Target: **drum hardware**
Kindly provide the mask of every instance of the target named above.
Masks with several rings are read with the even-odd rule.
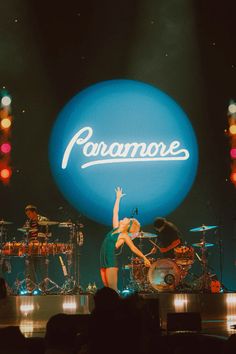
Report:
[[[13,293],[18,294],[24,294],[31,293],[35,290],[38,289],[38,285],[30,278],[29,265],[30,261],[29,260],[29,253],[28,255],[29,245],[28,238],[31,228],[27,225],[21,228],[20,227],[20,231],[24,232],[24,238],[25,238],[24,242],[9,242],[6,246],[6,253],[9,248],[9,254],[12,255],[21,256],[25,256],[25,276],[22,280],[16,279],[13,286]],[[33,229],[31,230],[37,231],[37,229]],[[16,251],[17,249],[17,255],[16,253],[15,255]]]
[[[206,236],[205,238],[206,233],[208,230],[217,228],[217,226],[208,226],[202,225],[202,227],[195,228],[190,230],[190,231],[195,232],[202,232],[202,238],[201,238],[199,243],[196,243],[192,244],[194,248],[195,247],[200,248],[201,256],[202,257],[199,257],[202,269],[202,273],[198,279],[197,278],[196,285],[197,289],[196,290],[203,292],[209,292],[211,291],[210,286],[212,278],[216,274],[212,275],[209,269],[208,260],[207,249],[210,247],[214,246],[214,244],[206,242]]]
[[[3,246],[7,240],[7,230],[5,226],[5,225],[9,225],[13,223],[8,221],[2,220],[0,220],[0,254],[1,256],[1,251]]]
[[[50,292],[55,289],[60,290],[62,289],[59,285],[50,278],[49,277],[48,271],[49,269],[49,247],[48,240],[49,236],[47,236],[52,234],[50,233],[49,232],[49,228],[48,230],[49,225],[55,225],[59,223],[57,222],[50,221],[48,220],[44,220],[46,221],[41,221],[37,224],[45,226],[45,251],[46,249],[45,256],[45,277],[39,285],[39,289],[41,290],[43,294],[46,294]]]
[[[67,294],[77,294],[82,292],[82,289],[80,285],[80,277],[79,275],[80,271],[79,267],[80,267],[79,263],[80,259],[80,253],[79,249],[83,244],[84,239],[83,234],[80,230],[80,224],[73,223],[71,222],[67,222],[59,223],[62,225],[59,227],[65,227],[69,228],[69,243],[71,247],[71,252],[66,253],[67,261],[66,259],[67,267],[67,276],[63,285],[62,286],[62,293]]]

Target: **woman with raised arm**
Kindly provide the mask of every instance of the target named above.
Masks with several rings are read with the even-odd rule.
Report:
[[[119,221],[119,207],[121,198],[125,195],[120,187],[115,188],[116,194],[116,198],[113,210],[113,228],[106,236],[102,244],[100,252],[100,268],[101,276],[104,286],[109,287],[117,291],[118,291],[118,261],[117,257],[121,252],[122,247],[125,242],[132,252],[136,254],[138,257],[143,258],[145,266],[150,267],[150,262],[145,256],[134,244],[128,233],[134,234],[140,231],[140,224],[137,219],[124,217],[126,218]]]

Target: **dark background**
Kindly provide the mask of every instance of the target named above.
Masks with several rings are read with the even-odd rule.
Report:
[[[184,109],[192,123],[197,136],[199,147],[199,167],[195,183],[183,203],[169,217],[182,231],[184,240],[189,244],[200,241],[200,234],[188,231],[203,224],[219,226],[206,234],[207,241],[215,244],[209,251],[209,263],[218,277],[223,277],[224,285],[230,289],[236,289],[235,265],[236,253],[236,227],[235,188],[229,180],[230,171],[229,140],[223,131],[227,126],[227,109],[230,99],[236,99],[236,65],[235,24],[236,2],[232,0],[220,1],[206,0],[121,0],[117,1],[109,0],[69,0],[65,2],[39,0],[10,0],[0,2],[0,85],[6,87],[12,97],[12,111],[14,119],[12,135],[12,159],[13,175],[8,186],[0,185],[1,200],[0,217],[13,222],[8,231],[8,238],[22,239],[22,235],[17,229],[25,221],[24,206],[30,203],[37,205],[40,213],[54,220],[64,221],[69,218],[83,223],[84,242],[80,254],[80,281],[85,288],[89,282],[96,282],[97,286],[101,286],[99,274],[99,248],[107,228],[86,218],[71,207],[59,192],[52,178],[48,158],[48,144],[52,127],[58,113],[71,97],[89,85],[105,80],[120,78],[139,80],[152,84],[167,93]],[[50,276],[59,283],[64,280],[57,256],[50,263]],[[18,271],[23,270],[23,259],[13,258],[12,263],[12,273],[6,275],[10,284]],[[67,237],[68,230],[52,227],[53,238]],[[129,263],[130,253],[127,248],[122,258],[122,263]],[[197,259],[192,270],[198,275],[200,269]],[[150,224],[144,231],[154,232]],[[220,253],[220,239],[223,247]]]

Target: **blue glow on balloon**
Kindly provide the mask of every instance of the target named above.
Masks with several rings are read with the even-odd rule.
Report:
[[[181,203],[188,193],[194,181],[198,163],[198,149],[195,134],[189,119],[179,105],[166,94],[153,86],[142,82],[130,80],[110,80],[93,85],[85,89],[72,98],[64,107],[57,118],[51,134],[49,150],[49,156],[52,173],[57,185],[64,196],[79,212],[96,221],[103,224],[112,225],[112,211],[115,198],[115,187],[120,186],[127,195],[121,200],[120,211],[120,217],[129,216],[135,211],[142,225],[150,224],[156,216],[166,216],[175,210]]]

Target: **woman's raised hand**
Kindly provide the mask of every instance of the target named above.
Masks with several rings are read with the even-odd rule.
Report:
[[[122,188],[118,187],[115,189],[116,194],[116,198],[122,199],[121,198],[124,196],[126,195],[122,192]]]

